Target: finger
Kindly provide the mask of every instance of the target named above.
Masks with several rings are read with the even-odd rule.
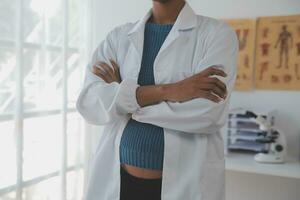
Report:
[[[101,74],[105,76],[109,76],[109,75],[106,70],[104,70],[101,66],[97,65],[94,66],[94,71],[98,74],[96,75]]]
[[[102,79],[106,82],[108,82],[108,81],[105,75],[103,75],[101,70],[96,66],[93,66],[93,73]]]
[[[203,84],[203,89],[208,90],[206,91],[210,91],[217,95],[219,97],[224,99],[226,96],[226,91],[221,89],[221,88],[216,85],[216,84],[209,83],[207,84]]]
[[[110,61],[113,67],[115,73],[118,72],[119,72],[119,68],[118,64],[111,59],[110,60]]]
[[[215,75],[223,77],[227,77],[227,75],[223,70],[214,68],[213,70],[212,68],[212,71],[210,75],[211,76]]]
[[[208,77],[206,80],[207,82],[215,84],[223,90],[225,90],[226,92],[227,88],[226,85],[221,81],[217,78],[215,77]]]
[[[228,75],[222,70],[215,67],[217,66],[212,66],[208,68],[201,72],[201,75],[204,76],[211,76],[215,75],[225,77]]]
[[[201,98],[204,98],[212,101],[217,103],[221,101],[221,99],[217,96],[213,94],[210,92],[206,91],[202,91],[200,95]]]
[[[102,68],[102,69],[106,71],[106,73],[107,73],[111,76],[115,75],[114,74],[113,70],[112,69],[109,65],[104,62],[100,62],[100,64],[99,64]]]
[[[114,71],[115,74],[118,80],[120,80],[120,76],[119,67],[118,65],[114,60],[110,59],[110,61],[113,67]]]
[[[111,79],[109,75],[108,76],[106,72],[106,75],[101,69],[96,66],[94,66],[93,69],[93,73],[102,79],[106,82],[108,83],[111,82]]]
[[[101,69],[101,74],[105,76],[107,81],[111,82],[113,81],[115,76],[114,75],[112,70],[111,67],[109,67],[106,63],[100,62],[99,66],[98,64],[100,71]]]
[[[104,74],[101,74],[97,75],[107,83],[111,83],[110,82],[109,78],[103,75]]]
[[[111,58],[110,60],[114,69],[117,80],[117,82],[121,82],[121,77],[118,64],[113,60]]]
[[[107,64],[103,62],[99,64],[101,65],[99,66],[101,66],[104,71],[105,69],[105,72],[111,76],[115,75],[114,74],[113,69]]]
[[[96,75],[101,74],[101,71],[95,64],[92,69],[92,72]]]

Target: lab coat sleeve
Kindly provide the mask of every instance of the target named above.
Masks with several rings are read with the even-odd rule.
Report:
[[[136,99],[136,88],[139,86],[136,80],[128,78],[123,80],[119,83],[115,82],[107,83],[99,77],[92,73],[92,66],[98,61],[102,61],[107,63],[111,66],[109,59],[112,59],[117,62],[118,35],[118,27],[109,32],[106,38],[100,44],[94,53],[91,61],[86,67],[83,87],[79,95],[76,103],[76,107],[78,111],[87,122],[87,123],[97,125],[102,125],[113,122],[119,118],[123,117],[129,113],[135,112],[140,107]]]
[[[225,124],[227,117],[230,95],[234,87],[236,77],[238,50],[238,40],[234,30],[227,25],[222,23],[222,24],[218,26],[207,42],[207,50],[204,56],[200,61],[196,69],[196,73],[197,73],[213,65],[219,65],[227,74],[227,78],[217,77],[226,84],[228,93],[227,97],[225,100],[218,103],[202,98],[197,98],[184,102],[177,102],[163,101],[158,104],[153,105],[140,108],[132,116],[132,118],[138,121],[152,124],[166,128],[173,129],[188,133],[194,133],[209,134],[218,132],[221,127]]]

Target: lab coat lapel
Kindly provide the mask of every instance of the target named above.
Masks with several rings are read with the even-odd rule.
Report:
[[[127,33],[130,42],[132,43],[140,57],[140,59],[142,58],[143,46],[144,40],[144,36],[145,24],[151,15],[152,13],[152,8],[151,8],[142,19],[138,21],[128,33],[128,35]]]
[[[183,31],[191,30],[196,26],[197,22],[197,17],[195,13],[188,3],[186,1],[185,4],[181,10],[172,28],[164,42],[159,51],[157,57],[165,50],[181,35]]]
[[[184,6],[181,10],[170,32],[161,47],[157,55],[159,58],[159,54],[165,50],[166,50],[168,46],[180,36],[181,31],[190,30],[196,26],[197,22],[197,17],[195,13],[188,3],[186,1]],[[144,35],[145,25],[147,21],[152,14],[152,8],[151,8],[142,19],[137,22],[134,26],[128,33],[129,40],[130,40],[139,54],[141,59],[142,57],[144,39]]]

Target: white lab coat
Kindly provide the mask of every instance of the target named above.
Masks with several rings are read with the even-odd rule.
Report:
[[[176,82],[199,72],[212,65],[220,65],[229,76],[220,79],[227,84],[228,96],[224,102],[216,103],[203,98],[199,98],[180,103],[166,101],[150,106],[140,107],[136,100],[135,91],[138,86],[137,81],[139,71],[141,64],[143,46],[144,28],[145,23],[152,13],[151,8],[144,17],[135,23],[127,23],[114,28],[100,44],[96,50],[91,61],[86,70],[84,85],[77,102],[77,108],[79,112],[88,123],[98,125],[104,125],[103,136],[99,142],[93,159],[84,196],[84,200],[119,200],[120,180],[119,145],[123,129],[130,117],[138,121],[157,125],[164,128],[164,137],[165,141],[161,200],[219,200],[224,199],[224,165],[223,142],[219,129],[224,125],[227,115],[230,96],[235,82],[238,50],[238,42],[235,32],[224,22],[206,16],[196,15],[187,2],[186,3],[162,46],[154,62],[154,75],[156,84],[162,84]],[[95,62],[100,60],[109,63],[110,57],[120,65],[121,83],[113,82],[108,84],[91,72],[92,67]]]

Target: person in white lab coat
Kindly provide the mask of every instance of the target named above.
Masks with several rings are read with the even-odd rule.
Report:
[[[238,48],[238,40],[234,30],[223,21],[196,14],[187,2],[183,0],[153,0],[153,5],[143,18],[134,23],[128,23],[120,25],[111,30],[95,51],[91,61],[86,68],[84,85],[79,95],[76,106],[78,111],[88,123],[96,125],[104,125],[103,135],[99,142],[89,171],[88,182],[84,195],[84,200],[125,200],[129,199],[195,200],[224,200],[225,189],[223,141],[219,130],[226,122],[230,98],[236,79]],[[154,159],[148,161],[146,156],[142,158],[140,153],[133,156],[136,162],[129,161],[121,148],[129,122],[134,120],[136,124],[158,128],[152,130],[163,130],[158,136],[163,138],[163,146],[158,147],[154,142],[150,143],[150,150],[162,147],[162,152],[157,151],[155,156],[162,158],[161,162]],[[143,64],[145,59],[143,54],[149,50],[142,47],[151,46],[151,42],[145,43],[151,36],[145,36],[149,26],[148,22],[155,26],[171,25],[152,62],[152,74],[155,84],[140,84],[138,80],[144,72],[150,73]],[[136,145],[129,140],[129,148]],[[144,146],[140,144],[139,148],[143,151]],[[158,166],[152,168],[139,166]],[[145,145],[152,139],[147,139]],[[141,191],[145,192],[143,197]]]

